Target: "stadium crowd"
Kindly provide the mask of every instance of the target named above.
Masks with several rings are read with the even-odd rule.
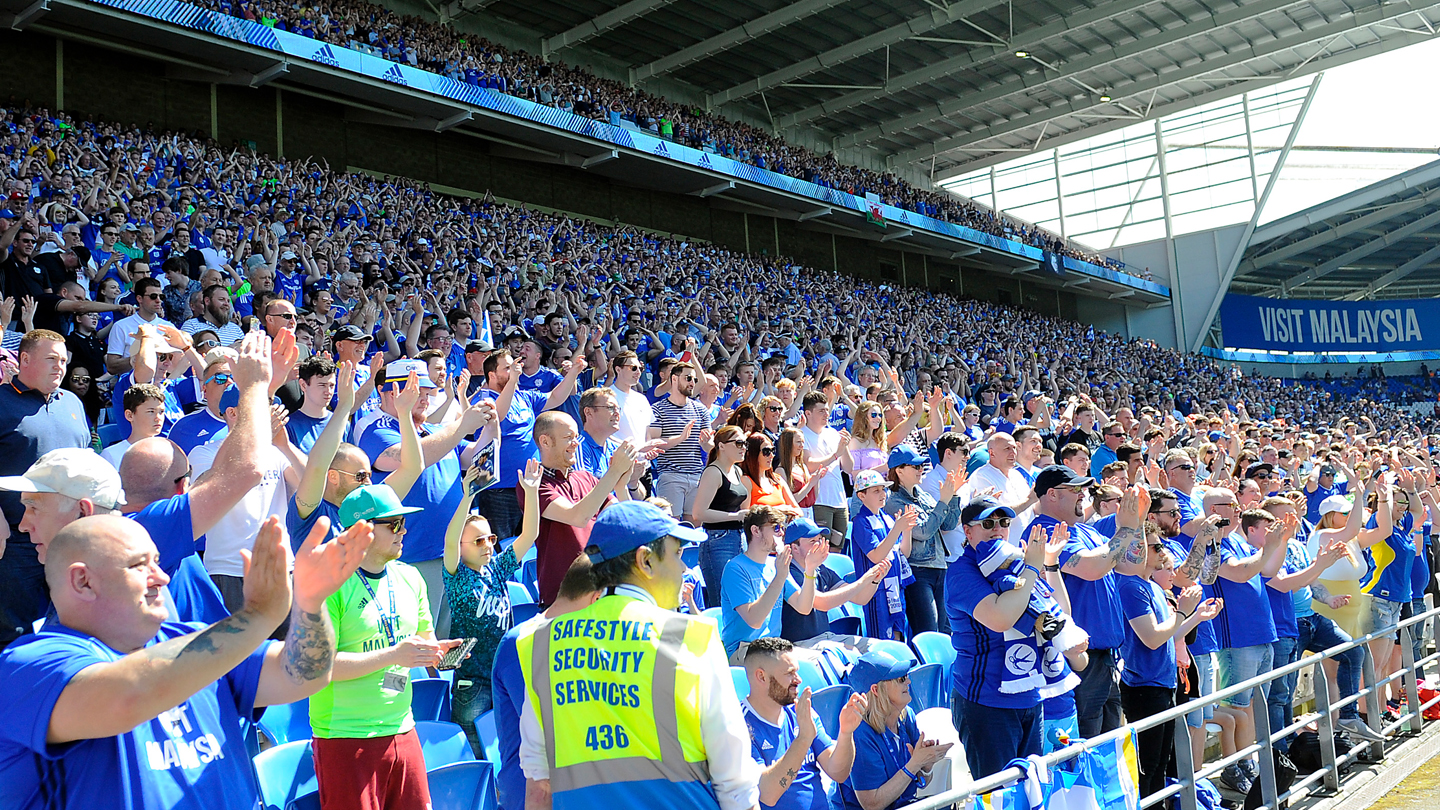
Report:
[[[872,192],[887,204],[1125,272],[1123,264],[1046,231],[948,193],[920,189],[895,176],[841,163],[831,154],[820,155],[752,125],[734,121],[593,74],[585,69],[551,61],[480,38],[473,38],[449,26],[356,0],[290,4],[226,0],[201,0],[195,5],[446,76],[459,82],[490,89],[617,126],[632,127],[684,145],[862,197]]]
[[[4,386],[0,386],[1,652],[0,796],[5,807],[72,807],[125,790],[129,807],[254,807],[258,788],[247,740],[256,715],[304,700],[321,807],[425,807],[430,795],[415,712],[416,679],[446,675],[451,719],[478,758],[497,757],[500,807],[655,799],[731,809],[827,805],[870,810],[905,806],[933,780],[993,774],[1010,762],[1150,716],[1421,612],[1435,590],[1436,437],[1398,405],[1433,393],[1429,376],[1373,401],[1323,383],[1248,376],[1209,360],[1019,309],[820,274],[786,261],[479,199],[448,198],[410,181],[341,174],[308,160],[278,161],[205,142],[31,110],[5,110],[6,198],[0,210]],[[1188,716],[1192,751],[1173,751],[1167,726],[1141,733],[1141,790],[1159,790],[1179,755],[1203,762],[1209,724],[1229,755],[1252,743],[1257,709],[1278,729],[1292,717],[1295,678],[1274,682],[1262,707],[1243,694]],[[940,639],[949,680],[924,702],[910,677]],[[1330,670],[1334,701],[1359,690],[1362,656],[1346,654]],[[828,671],[855,690],[839,703],[812,707],[812,673]],[[1251,757],[1227,767],[1220,780],[1247,794],[1259,769]],[[1402,668],[1396,639],[1370,642],[1377,673]],[[1362,740],[1384,740],[1349,703],[1338,725]],[[945,705],[948,738],[917,717]]]

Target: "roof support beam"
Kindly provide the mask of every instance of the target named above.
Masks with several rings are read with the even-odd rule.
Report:
[[[1263,243],[1297,229],[1304,228],[1356,209],[1362,208],[1415,187],[1430,184],[1440,179],[1440,160],[1429,163],[1377,182],[1336,199],[1328,200],[1318,205],[1282,218],[1257,229],[1254,240],[1258,243]]]
[[[1365,243],[1341,255],[1314,268],[1287,279],[1282,285],[1282,290],[1293,289],[1306,283],[1325,276],[1356,260],[1363,258],[1379,250],[1403,240],[1425,228],[1440,222],[1440,209],[1404,226]]]
[[[31,22],[43,16],[49,11],[49,0],[37,0],[18,12],[0,14],[0,25],[17,31],[22,30]]]
[[[910,229],[900,229],[885,235],[885,236],[880,239],[881,242],[888,242],[907,237],[913,235],[914,231]]]
[[[1407,277],[1414,272],[1430,265],[1440,258],[1440,245],[1431,248],[1424,253],[1406,262],[1399,267],[1375,280],[1362,291],[1344,296],[1344,300],[1356,301],[1363,300],[1391,285]]]
[[[836,140],[836,148],[842,148],[909,131],[921,126],[978,108],[983,111],[998,101],[1058,82],[1067,82],[1086,71],[1104,67],[1120,60],[1158,51],[1190,38],[1208,35],[1217,28],[1236,24],[1298,4],[1298,0],[1262,0],[1228,9],[1214,16],[1200,16],[1172,29],[1116,46],[1091,52],[1057,66],[1058,70],[1042,70],[1026,72],[1007,80],[909,114],[890,119]],[[916,73],[931,73],[929,68]],[[1098,103],[1093,106],[1110,106]],[[1111,92],[1118,99],[1119,93]]]
[[[705,198],[734,189],[737,184],[733,181],[726,181],[710,186],[689,193],[695,196]]]
[[[1195,61],[1178,70],[1153,73],[1143,78],[1114,85],[1111,91],[1114,97],[1135,95],[1193,80],[1202,76],[1318,42],[1330,41],[1338,34],[1383,22],[1438,6],[1433,0],[1403,0],[1382,6],[1367,6],[1357,13],[1338,18],[1326,24],[1261,43],[1252,43],[1224,55]],[[1082,98],[1064,101],[989,126],[979,127],[928,146],[896,155],[894,163],[904,163],[931,159],[934,154],[971,146],[978,142],[1040,126],[1050,121],[1102,106],[1098,99]],[[1427,40],[1427,37],[1399,34],[1374,49],[1357,50],[1357,57]],[[936,175],[936,180],[943,180],[971,169],[950,169]],[[1317,69],[1331,63],[1327,60],[1317,59],[1310,64]],[[1209,103],[1221,94],[1207,95],[1201,103]],[[1152,109],[1150,117],[1166,114],[1165,110]],[[1287,75],[1274,76],[1275,83],[1292,77]],[[1096,134],[1091,130],[1080,137]]]
[[[1429,202],[1432,195],[1427,194],[1415,199],[1395,203],[1318,233],[1268,252],[1261,253],[1243,261],[1236,273],[1242,276],[1277,263],[1285,259],[1399,216],[1420,207]]]
[[[892,92],[917,87],[1002,58],[1016,59],[1014,52],[1033,50],[1046,40],[1073,30],[1135,11],[1150,4],[1154,0],[1111,0],[1094,8],[1086,9],[1021,34],[1011,44],[996,43],[987,48],[976,48],[905,74],[891,77],[883,90],[852,93],[811,106],[776,120],[780,128],[802,124],[886,97]],[[836,140],[836,148],[843,148],[867,140],[854,136],[847,136]],[[1299,1],[1288,0],[1287,5]]]
[[[840,4],[846,0],[798,0],[759,18],[742,24],[690,46],[630,70],[630,83],[634,84],[713,56],[744,42],[753,39]]]
[[[557,35],[548,38],[542,41],[542,55],[547,59],[554,52],[590,39],[641,17],[650,12],[668,5],[673,0],[632,0],[614,9],[597,16]]]
[[[898,43],[915,35],[928,33],[971,15],[1005,5],[1004,0],[960,0],[945,6],[923,13],[891,27],[776,70],[709,96],[706,101],[713,107],[729,103],[868,54]]]

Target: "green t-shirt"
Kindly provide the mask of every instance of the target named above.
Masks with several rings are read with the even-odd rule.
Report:
[[[425,583],[419,571],[404,563],[392,560],[380,578],[368,577],[362,568],[325,601],[337,638],[337,653],[369,652],[386,648],[410,636],[433,630]],[[385,669],[352,680],[334,681],[308,700],[313,735],[320,738],[371,738],[405,733],[415,725],[411,712],[412,691],[405,666],[390,669],[406,676],[403,691],[384,686]],[[391,620],[391,635],[387,637],[381,615]]]

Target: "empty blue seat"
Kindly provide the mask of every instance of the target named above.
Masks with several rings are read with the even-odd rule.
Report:
[[[681,554],[681,558],[687,569],[696,568],[699,563],[698,557],[699,553],[699,545],[682,547]]]
[[[257,724],[259,728],[272,743],[276,745],[298,741],[309,740],[312,736],[308,713],[308,698],[288,704],[274,705],[267,707]]]
[[[517,626],[531,619],[540,613],[540,606],[533,602],[518,603],[512,602],[511,608],[512,612],[512,625]]]
[[[130,426],[112,423],[99,426],[96,432],[102,444],[102,449],[118,443],[126,438],[130,432]]]
[[[820,666],[814,661],[807,658],[797,658],[797,665],[802,689],[808,687],[813,693],[831,685]]]
[[[485,753],[485,759],[497,766],[501,763],[501,757],[494,715],[494,711],[488,711],[476,718],[476,729]]]
[[[811,704],[825,730],[833,738],[839,734],[838,721],[840,713],[854,690],[848,685],[844,684],[833,685],[812,693]]]
[[[943,665],[948,669],[956,659],[956,652],[950,636],[946,634],[935,632],[923,632],[916,635],[912,640],[912,645],[917,652],[920,661],[924,663],[938,663]]]
[[[412,713],[416,721],[449,721],[451,712],[450,707],[450,682],[443,678],[426,678],[412,681]]]
[[[474,760],[475,758],[463,729],[459,725],[448,722],[426,721],[417,721],[414,726],[419,737],[427,769],[431,769],[457,762]]]
[[[856,574],[854,562],[849,556],[833,553],[828,555],[822,564],[848,582],[853,582]]]
[[[908,645],[903,642],[886,639],[871,639],[869,647],[869,651],[883,650],[901,661],[909,661],[912,665],[918,663],[918,658]]]
[[[911,705],[916,712],[931,708],[947,706],[949,702],[943,682],[944,666],[938,663],[920,665],[910,671],[910,681]]]
[[[536,601],[530,590],[524,585],[518,582],[506,582],[510,601],[512,605],[533,603]]]
[[[427,774],[431,799],[431,810],[490,810],[496,806],[495,783],[495,767],[491,762],[468,761],[454,763],[429,770]]]
[[[318,792],[318,783],[315,773],[310,740],[301,740],[276,746],[258,754],[253,761],[262,803],[265,810],[285,810],[296,798]]]
[[[842,616],[830,619],[830,632],[838,635],[859,636],[863,635],[863,622],[861,617],[855,616]]]
[[[744,667],[731,666],[732,677],[738,697],[743,700],[748,696],[750,689],[747,674]]]

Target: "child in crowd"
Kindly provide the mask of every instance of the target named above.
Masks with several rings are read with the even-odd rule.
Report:
[[[164,392],[151,382],[131,385],[125,392],[122,399],[124,416],[131,426],[129,437],[109,446],[102,451],[101,456],[118,470],[123,456],[131,445],[144,439],[160,435],[165,423],[166,407]]]
[[[446,532],[442,579],[452,615],[451,634],[456,638],[477,638],[477,644],[455,674],[452,701],[452,720],[463,728],[477,759],[486,757],[475,726],[476,719],[492,707],[491,672],[495,650],[513,622],[507,582],[520,566],[520,561],[533,546],[539,532],[539,487],[542,470],[538,460],[530,459],[520,480],[525,499],[520,533],[509,547],[497,554],[498,539],[483,516],[469,512],[476,493],[471,486],[478,476],[479,466],[468,470],[463,483],[465,491]]]

